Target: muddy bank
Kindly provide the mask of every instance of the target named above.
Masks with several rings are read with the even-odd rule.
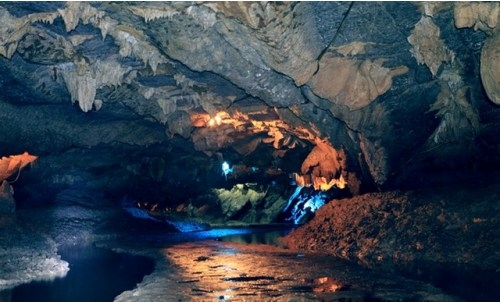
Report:
[[[500,228],[500,185],[490,185],[481,187],[465,188],[436,188],[418,191],[404,192],[371,193],[349,199],[335,200],[322,207],[311,221],[282,238],[282,242],[289,248],[325,252],[348,259],[359,260],[368,264],[394,262],[421,261],[429,261],[447,263],[466,263],[485,269],[500,271],[500,243],[498,239],[498,232]]]

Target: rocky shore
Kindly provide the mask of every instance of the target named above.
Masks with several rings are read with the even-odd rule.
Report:
[[[398,191],[365,194],[348,199],[334,200],[321,208],[310,222],[298,228],[281,240],[288,248],[329,253],[347,259],[360,261],[370,265],[380,263],[395,262],[426,261],[446,263],[469,264],[479,268],[500,271],[500,242],[497,237],[500,226],[500,185],[485,185],[472,187],[457,186],[453,188],[444,187],[415,191],[402,192]]]

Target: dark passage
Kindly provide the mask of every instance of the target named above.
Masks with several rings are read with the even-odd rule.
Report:
[[[146,257],[127,254],[117,253],[107,250],[94,247],[71,247],[60,251],[62,258],[70,263],[70,270],[66,277],[52,281],[34,282],[18,286],[11,291],[10,297],[4,295],[3,300],[14,302],[20,301],[43,302],[65,302],[69,301],[76,302],[100,302],[113,301],[115,297],[124,291],[132,289],[142,280],[144,276],[151,273],[154,268],[154,261]]]
[[[449,263],[415,262],[400,268],[398,274],[411,279],[428,282],[434,286],[465,301],[492,301],[497,300],[500,295],[500,282],[499,273],[493,270],[483,270],[467,265],[461,265]]]

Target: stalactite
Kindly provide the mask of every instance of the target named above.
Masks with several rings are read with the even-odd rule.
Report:
[[[90,71],[84,73],[78,74],[77,70],[74,64],[64,64],[59,67],[63,76],[67,88],[71,96],[71,102],[73,103],[78,102],[79,106],[83,112],[87,112],[91,110],[93,105],[96,93],[97,87],[96,79],[90,73]]]
[[[80,20],[81,20],[83,24],[87,24],[93,20],[102,18],[104,16],[104,12],[98,10],[87,3],[76,1],[71,1],[66,3],[66,8],[57,10],[63,19],[65,24],[66,31],[69,32],[73,30],[77,27]]]
[[[110,32],[120,46],[120,50],[119,52],[120,56],[124,57],[132,55],[141,59],[145,64],[150,66],[151,70],[156,73],[158,64],[169,62],[164,56],[159,53],[158,49],[147,42],[144,33],[125,25],[121,25]]]
[[[38,22],[46,23],[49,24],[53,24],[54,20],[59,16],[59,14],[55,12],[51,13],[36,13],[30,14],[27,16],[30,20],[31,23]]]
[[[146,7],[134,6],[129,8],[132,13],[143,18],[146,23],[162,18],[166,18],[170,19],[176,15],[181,13],[172,7]]]
[[[104,17],[97,20],[96,21],[94,25],[98,28],[100,29],[101,33],[102,39],[105,40],[106,36],[114,30],[115,27],[119,25],[119,22],[113,19],[108,16],[104,16]]]
[[[14,17],[6,10],[0,8],[0,55],[10,59],[16,50],[19,43],[30,30],[32,23],[39,22],[52,24],[58,13],[36,13],[18,18]]]
[[[441,65],[446,62],[451,62],[454,60],[455,56],[454,52],[448,49],[440,37],[440,30],[431,17],[426,16],[422,16],[420,20],[416,25],[412,33],[407,40],[413,47],[411,50],[413,57],[417,60],[418,64],[425,64],[431,72],[433,76],[436,76]]]
[[[0,9],[0,55],[10,59],[16,50],[19,42],[28,31],[30,26],[29,18],[17,18],[13,16],[5,9]]]
[[[114,61],[97,61],[93,64],[87,63],[83,58],[73,63],[60,64],[58,67],[62,74],[68,90],[71,96],[72,103],[77,102],[82,111],[86,112],[91,111],[94,105],[97,111],[102,107],[102,100],[95,100],[96,93],[97,89],[106,86],[119,86],[123,81],[123,77],[131,68],[122,68],[118,62]]]

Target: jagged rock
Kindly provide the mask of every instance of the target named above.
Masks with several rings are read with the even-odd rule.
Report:
[[[26,34],[18,44],[17,51],[24,60],[40,64],[45,64],[52,65],[55,63],[61,63],[70,62],[75,54],[75,50],[72,44],[65,38],[57,34],[47,30],[42,30],[38,28],[31,28],[29,33]]]
[[[252,208],[266,195],[266,192],[256,191],[255,189],[244,184],[238,184],[230,190],[220,189],[216,189],[215,192],[218,196],[219,200],[222,210],[222,214],[229,219],[235,218],[235,215],[239,214],[244,207],[249,206]]]
[[[58,175],[85,173],[85,181],[115,198],[119,188],[147,198],[151,195],[161,203],[184,203],[194,195],[225,185],[219,169],[223,161],[230,160],[232,165],[255,169],[265,174],[258,181],[267,182],[276,177],[287,185],[293,172],[303,174],[302,165],[319,141],[326,141],[336,150],[343,150],[342,170],[321,163],[313,167],[315,177],[306,183],[327,189],[334,179],[354,192],[414,184],[416,179],[430,179],[428,173],[457,169],[456,175],[472,175],[470,171],[487,171],[500,164],[496,151],[500,143],[495,132],[500,109],[489,104],[480,82],[478,65],[482,44],[485,55],[495,37],[497,4],[377,2],[215,3],[172,2],[168,3],[130,3],[94,2],[90,3],[6,2],[1,7],[0,51],[1,93],[0,102],[0,144],[5,155],[28,151],[48,158],[17,191],[24,198],[32,197],[40,184],[47,184],[52,197],[61,185],[48,181]],[[494,57],[481,67],[492,66],[490,75],[482,76],[486,92],[494,99]],[[149,158],[160,158],[165,164],[162,173],[152,173]],[[235,181],[254,182],[255,174],[243,173]],[[66,167],[63,159],[74,163]]]
[[[346,170],[345,154],[343,150],[336,151],[328,142],[316,140],[316,145],[303,162],[301,168],[301,175],[296,175],[296,181],[299,186],[313,186],[315,190],[320,190],[327,191],[334,185],[342,189],[344,188],[346,184],[342,172]]]

